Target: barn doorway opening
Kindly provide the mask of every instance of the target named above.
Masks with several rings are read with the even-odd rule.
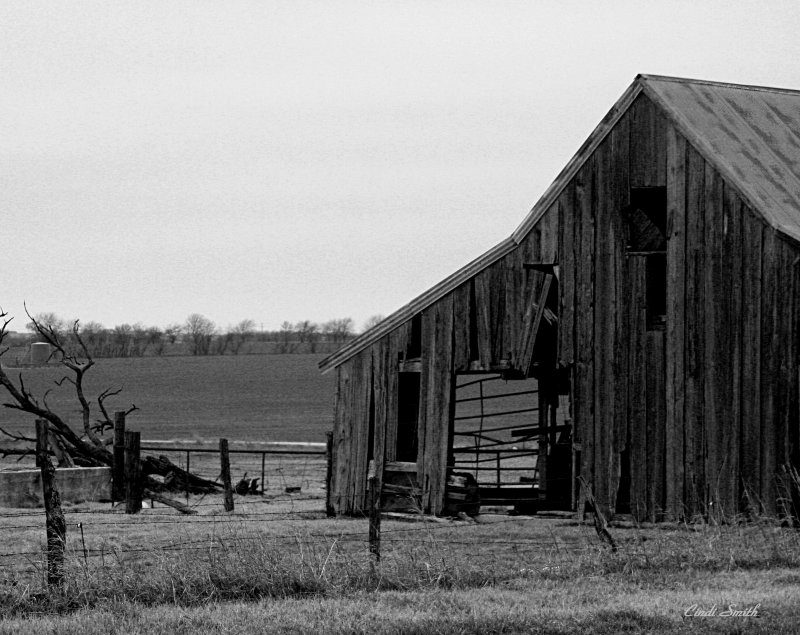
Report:
[[[398,377],[398,409],[397,432],[395,452],[395,460],[401,462],[416,463],[418,454],[418,433],[420,400],[421,376],[420,372],[399,372]]]
[[[458,508],[463,485],[452,478],[465,479],[477,484],[481,505],[511,507],[522,513],[531,513],[541,509],[568,509],[571,504],[570,483],[572,468],[571,424],[567,407],[558,409],[558,397],[552,398],[548,389],[540,390],[540,381],[533,378],[507,379],[501,374],[470,374],[456,374],[455,405],[448,471],[447,508]]]

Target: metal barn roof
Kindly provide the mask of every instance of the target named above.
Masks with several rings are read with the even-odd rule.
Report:
[[[744,86],[658,77],[644,76],[645,93],[657,104],[661,106],[685,136],[731,183],[735,185],[772,227],[800,241],[800,91]]]
[[[705,159],[739,190],[750,206],[778,231],[800,242],[800,91],[650,75],[639,75],[614,105],[510,237],[427,291],[319,363],[323,373],[337,366],[396,328],[406,321],[509,252],[522,241],[642,91],[665,112],[667,117]]]

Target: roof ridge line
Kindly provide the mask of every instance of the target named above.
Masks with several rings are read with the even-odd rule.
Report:
[[[677,83],[688,83],[705,85],[758,92],[781,93],[795,95],[800,94],[800,90],[780,87],[773,87],[761,85],[741,84],[730,82],[725,82],[692,78],[660,75],[652,74],[638,74],[637,79],[672,82]]]

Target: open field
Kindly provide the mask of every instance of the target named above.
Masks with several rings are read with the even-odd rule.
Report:
[[[86,395],[93,398],[107,387],[123,387],[122,394],[107,401],[109,411],[127,409],[133,402],[140,410],[128,417],[129,429],[140,429],[144,439],[215,439],[223,436],[232,440],[325,442],[325,432],[332,428],[334,374],[320,375],[317,365],[323,354],[294,354],[289,355],[251,355],[196,357],[152,357],[121,359],[99,359],[86,376]],[[75,422],[79,421],[77,403],[69,384],[57,388],[54,382],[64,376],[63,370],[57,366],[43,368],[7,369],[10,377],[22,373],[27,387],[38,397],[52,389],[47,401],[53,409]],[[32,429],[31,417],[0,407],[0,427],[18,431]]]

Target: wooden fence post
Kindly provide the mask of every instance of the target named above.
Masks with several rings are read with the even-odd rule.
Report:
[[[219,441],[219,445],[221,468],[221,474],[224,491],[224,508],[226,512],[230,512],[234,510],[233,492],[232,489],[230,467],[228,440],[221,437]]]
[[[125,486],[125,412],[117,411],[114,415],[113,467],[112,468],[112,503],[120,502],[126,499]]]
[[[333,499],[332,489],[333,457],[333,431],[326,432],[326,479],[325,483],[326,487],[326,515],[333,518],[336,514],[332,503]]]
[[[380,527],[381,523],[380,510],[380,494],[377,477],[373,475],[368,478],[369,488],[370,507],[369,520],[369,551],[375,558],[376,563],[380,561]]]
[[[49,458],[48,449],[48,421],[39,418],[36,422],[36,457],[41,469],[41,473],[46,522],[47,557],[48,585],[54,586],[63,584],[64,572],[64,553],[66,538],[66,522],[60,503],[60,496],[54,481],[55,470]]]
[[[141,466],[140,453],[140,431],[125,431],[124,457],[125,473],[125,484],[126,514],[137,514],[142,508]]]
[[[265,493],[266,487],[265,477],[265,473],[266,453],[262,451],[261,458],[261,491],[262,497]]]

